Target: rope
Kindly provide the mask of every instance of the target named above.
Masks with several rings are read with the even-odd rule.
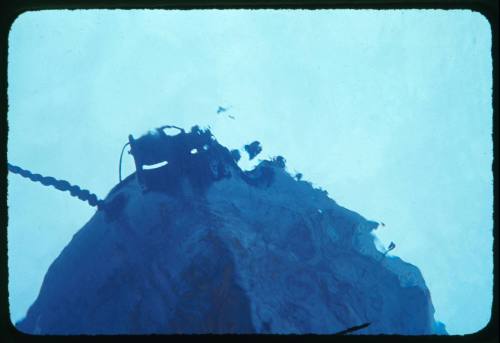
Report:
[[[85,189],[81,189],[78,185],[71,185],[68,181],[62,180],[58,180],[52,177],[46,177],[39,174],[34,174],[27,170],[21,168],[17,166],[12,165],[8,162],[8,170],[13,173],[18,174],[35,182],[39,182],[46,186],[52,186],[59,190],[64,191],[69,191],[71,196],[76,197],[82,201],[86,201],[93,207],[97,206],[99,210],[102,209],[104,204],[104,200],[99,200],[96,195]]]
[[[123,147],[121,153],[119,163],[119,182],[123,181],[122,180],[121,171],[122,159],[124,151],[127,145],[130,145],[130,142],[127,142]]]

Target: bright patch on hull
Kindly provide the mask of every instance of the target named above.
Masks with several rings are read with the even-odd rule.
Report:
[[[167,161],[163,161],[158,163],[150,165],[143,165],[142,168],[144,170],[150,170],[159,168],[164,166],[168,164],[168,162]]]

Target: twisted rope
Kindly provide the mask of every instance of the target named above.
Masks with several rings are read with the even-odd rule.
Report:
[[[8,170],[13,173],[20,175],[31,180],[35,182],[39,182],[46,186],[52,186],[59,190],[64,191],[69,191],[71,196],[76,197],[82,201],[86,201],[93,207],[97,206],[99,210],[102,209],[104,204],[104,200],[99,200],[95,194],[85,189],[81,189],[78,185],[71,185],[68,181],[62,180],[58,180],[52,177],[48,177],[38,174],[34,174],[28,170],[23,169],[17,166],[8,163]]]

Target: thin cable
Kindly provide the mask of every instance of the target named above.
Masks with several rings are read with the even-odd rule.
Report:
[[[122,181],[121,172],[122,159],[124,151],[128,144],[129,146],[130,144],[130,142],[127,142],[123,147],[121,153],[119,163],[119,182],[121,182]]]

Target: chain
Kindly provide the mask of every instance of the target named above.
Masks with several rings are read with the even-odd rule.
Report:
[[[38,174],[34,174],[27,170],[21,168],[17,166],[12,165],[8,162],[8,170],[13,173],[20,175],[31,180],[35,182],[39,182],[46,186],[52,186],[59,190],[64,191],[69,191],[72,196],[77,198],[83,201],[87,201],[93,207],[97,206],[98,209],[102,209],[104,204],[104,200],[99,200],[95,194],[85,189],[81,189],[78,185],[71,185],[68,181],[62,180],[58,180],[52,177],[48,177]]]

